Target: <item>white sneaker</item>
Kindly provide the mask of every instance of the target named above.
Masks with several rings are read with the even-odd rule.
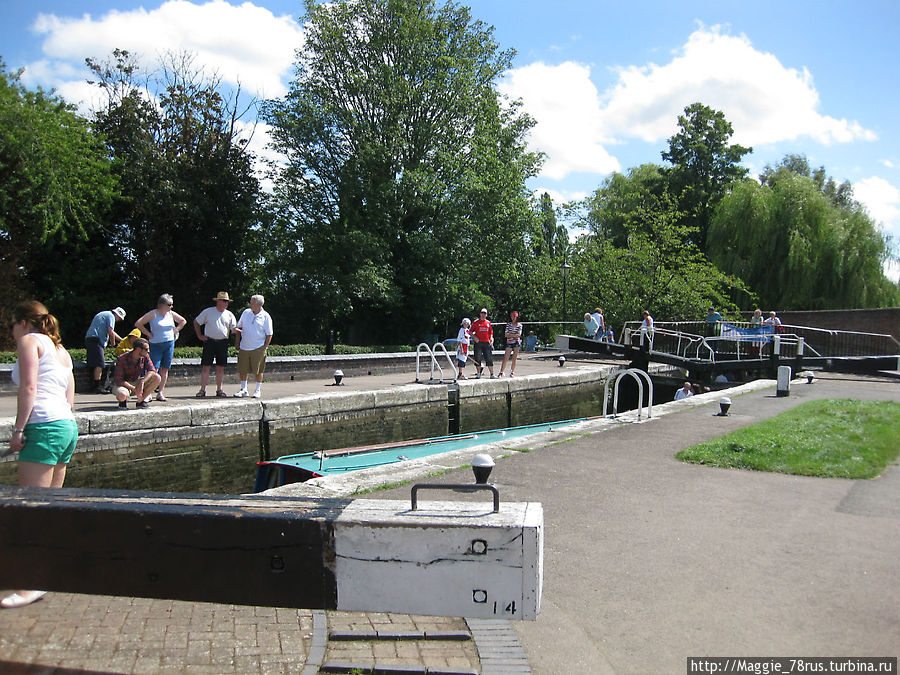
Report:
[[[256,390],[252,395],[253,398],[261,398],[261,390]]]
[[[243,397],[249,397],[249,393],[246,389],[242,389],[240,390],[234,394],[234,397],[240,398]]]

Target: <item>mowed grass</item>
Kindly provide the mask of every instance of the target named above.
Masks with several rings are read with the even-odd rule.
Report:
[[[843,399],[808,402],[773,418],[733,432],[723,437],[688,448],[678,453],[677,458],[683,461],[711,466],[824,477],[871,478],[878,476],[900,455],[900,403]]]

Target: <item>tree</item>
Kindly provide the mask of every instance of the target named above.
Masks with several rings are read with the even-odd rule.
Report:
[[[549,193],[543,192],[539,200],[536,221],[537,228],[532,235],[532,249],[535,256],[540,257],[545,256],[550,258],[565,257],[569,244],[568,231],[565,225],[558,223],[553,201]]]
[[[83,264],[91,247],[88,241],[98,233],[116,191],[116,185],[103,146],[92,133],[87,121],[75,114],[73,107],[51,92],[27,90],[20,82],[20,73],[9,73],[0,61],[0,281],[4,289],[3,309],[9,309],[26,296],[38,297],[59,318],[65,336],[78,335],[79,305],[98,291],[97,268]],[[58,271],[71,267],[73,274],[61,276]],[[109,260],[98,253],[98,265]]]
[[[673,165],[669,177],[669,190],[679,198],[679,207],[685,214],[686,223],[696,228],[698,234],[697,243],[702,250],[706,251],[706,236],[715,206],[726,193],[728,186],[746,176],[748,170],[740,165],[743,156],[751,152],[751,148],[729,143],[734,130],[722,113],[697,102],[686,107],[683,114],[678,119],[679,131],[668,140],[669,150],[662,152],[662,158]]]
[[[319,329],[346,331],[349,341],[390,339],[396,343],[398,322],[419,332],[443,325],[447,315],[471,310],[471,303],[518,284],[516,265],[532,215],[524,180],[536,173],[539,158],[525,150],[524,136],[532,122],[517,107],[502,101],[494,85],[511,63],[512,52],[499,50],[490,29],[471,18],[468,10],[449,2],[439,7],[429,0],[364,0],[319,4],[306,0],[306,44],[298,56],[295,79],[286,98],[268,102],[263,112],[273,128],[274,147],[287,157],[274,171],[276,226],[268,242],[272,266],[285,271],[279,282],[280,301],[314,309]],[[483,281],[492,279],[493,292]]]
[[[145,307],[153,307],[160,292],[171,292],[180,303],[181,313],[188,315],[198,312],[219,289],[239,296],[249,291],[244,270],[254,229],[259,221],[258,202],[259,186],[252,167],[253,160],[237,130],[239,92],[231,98],[222,93],[219,79],[193,67],[193,57],[188,54],[170,55],[158,73],[144,75],[128,52],[116,49],[109,63],[86,60],[106,98],[105,106],[95,114],[94,127],[103,136],[123,193],[113,207],[111,237],[119,253],[121,267],[126,270],[125,289]]]
[[[624,174],[615,172],[606,178],[601,186],[585,201],[583,223],[590,231],[599,237],[609,240],[613,245],[621,248],[627,246],[629,235],[636,230],[651,234],[650,223],[641,221],[644,214],[650,211],[657,211],[668,198],[668,179],[662,167],[654,164],[645,164],[630,169]]]
[[[798,164],[792,163],[766,175],[766,185],[750,180],[740,183],[720,202],[710,228],[709,248],[711,260],[726,272],[741,276],[758,295],[762,305],[780,309],[824,309],[892,306],[900,302],[897,286],[884,276],[883,265],[889,254],[888,242],[857,203],[841,207],[846,198],[823,188],[827,183],[795,170]]]
[[[624,322],[639,320],[641,309],[648,309],[657,320],[674,320],[705,315],[705,308],[711,304],[728,309],[735,307],[730,298],[733,293],[747,293],[741,281],[725,275],[708,261],[693,241],[697,234],[684,223],[674,198],[664,192],[658,197],[634,204],[629,211],[621,214],[621,226],[624,231],[624,243],[620,246],[615,239],[601,234],[591,234],[581,237],[574,248],[568,288],[585,309],[601,305],[610,325],[621,326]]]

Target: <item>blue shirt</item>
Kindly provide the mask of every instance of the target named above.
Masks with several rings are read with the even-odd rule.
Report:
[[[112,311],[101,311],[95,315],[84,338],[96,338],[100,343],[101,347],[106,347],[109,337],[109,330],[113,328],[115,323],[116,318]]]

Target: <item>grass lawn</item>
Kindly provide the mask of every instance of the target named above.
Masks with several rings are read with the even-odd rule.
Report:
[[[877,401],[861,401],[845,399],[831,399],[808,402],[773,418],[733,432],[723,437],[685,449],[676,456],[682,461],[719,467],[746,469],[825,477],[858,478],[872,478],[881,474],[900,454],[900,403]]]

